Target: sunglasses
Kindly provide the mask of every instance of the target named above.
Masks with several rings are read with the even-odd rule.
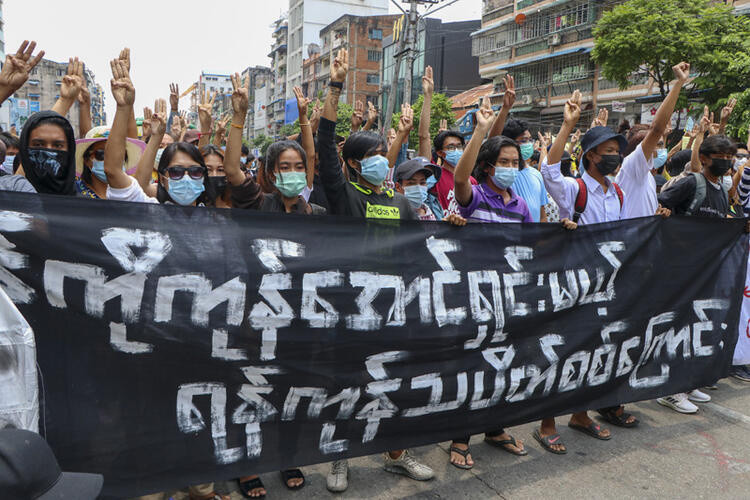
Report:
[[[89,153],[89,156],[93,157],[94,160],[99,161],[104,161],[105,155],[105,151],[106,150],[100,149],[93,152]],[[127,163],[128,159],[127,152],[125,156],[125,160]]]
[[[171,166],[166,169],[167,174],[170,180],[179,180],[183,178],[186,172],[193,180],[198,180],[202,179],[207,171],[205,167],[198,165],[191,166]]]

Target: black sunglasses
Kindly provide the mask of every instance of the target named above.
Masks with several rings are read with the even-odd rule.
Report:
[[[93,158],[97,161],[104,161],[105,155],[105,151],[106,150],[100,149],[93,152],[88,152],[89,156],[93,156]],[[125,160],[127,163],[128,159],[127,152],[125,156]]]
[[[186,172],[193,180],[198,180],[202,179],[207,171],[205,167],[198,165],[194,165],[190,166],[173,166],[167,167],[166,171],[170,180],[179,180],[183,178]]]

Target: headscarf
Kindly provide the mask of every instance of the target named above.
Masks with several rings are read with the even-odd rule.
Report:
[[[73,128],[66,118],[53,111],[44,111],[33,114],[26,122],[20,137],[21,147],[19,153],[26,178],[34,187],[38,193],[55,194],[75,196],[76,192],[74,181],[75,177],[75,154],[76,148]],[[68,150],[64,156],[66,161],[62,166],[62,171],[55,175],[34,166],[29,154],[29,145],[31,132],[36,128],[45,123],[52,123],[56,125],[60,125],[63,129],[67,140]]]

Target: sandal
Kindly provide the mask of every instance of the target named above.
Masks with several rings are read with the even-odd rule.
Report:
[[[288,469],[290,470],[281,471],[280,473],[283,481],[286,487],[291,490],[298,490],[302,488],[305,484],[305,477],[300,469]],[[289,486],[289,480],[298,478],[303,480],[303,482],[297,486]]]
[[[253,498],[257,499],[264,498],[265,494],[257,496],[251,496],[250,494],[252,490],[259,489],[266,489],[259,476],[255,478],[247,481],[238,481],[239,489],[243,497],[248,498]]]
[[[552,449],[552,445],[564,445],[559,434],[553,434],[545,437],[541,436],[539,429],[536,429],[533,434],[533,436],[540,444],[545,450],[550,452],[556,454],[562,455],[567,453],[567,449],[561,450]]]
[[[601,426],[593,422],[590,425],[586,426],[575,424],[569,422],[568,425],[570,428],[578,431],[600,440],[610,440],[612,436],[610,435],[606,437],[601,436],[601,432],[602,430]]]
[[[513,450],[507,446],[510,445],[516,447],[518,446],[516,440],[512,437],[506,440],[495,440],[485,437],[484,440],[487,444],[501,449],[513,455],[518,456],[526,456],[529,452],[525,449],[518,451]]]
[[[636,419],[632,422],[628,423],[627,420],[633,415],[625,412],[621,415],[617,415],[617,409],[607,409],[597,410],[603,420],[613,425],[625,428],[632,428],[638,426],[640,420]]]
[[[466,462],[470,453],[470,449],[463,450],[454,446],[450,446],[450,453],[456,453],[464,457],[465,462]],[[462,464],[458,464],[449,460],[452,465],[460,469],[465,470],[469,470],[473,468],[473,465],[469,465],[466,463]]]

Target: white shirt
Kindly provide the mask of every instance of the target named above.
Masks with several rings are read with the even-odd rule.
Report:
[[[646,159],[640,143],[635,150],[624,159],[621,169],[616,178],[616,182],[627,194],[623,202],[622,219],[653,216],[658,208],[655,178],[651,173],[653,166],[653,160]]]
[[[588,194],[586,207],[578,222],[580,224],[592,224],[620,220],[623,212],[616,191],[609,180],[605,178],[607,185],[607,192],[605,193],[600,183],[586,172],[581,177],[587,187]],[[560,162],[550,165],[544,160],[541,166],[541,172],[548,192],[559,206],[560,218],[566,218],[571,219],[575,211],[575,203],[579,188],[577,181],[573,178],[563,176],[560,169]],[[623,197],[627,200],[627,193]]]
[[[149,203],[157,204],[158,200],[147,195],[143,190],[139,184],[134,178],[130,177],[131,183],[129,187],[117,189],[108,185],[106,195],[107,199],[110,200],[134,202]]]

